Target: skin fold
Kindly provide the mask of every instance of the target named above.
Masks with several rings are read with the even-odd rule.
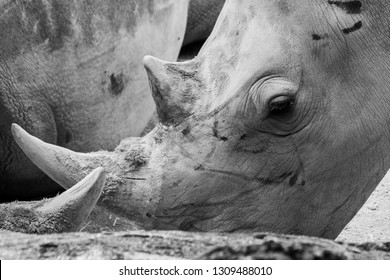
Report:
[[[335,238],[362,206],[389,168],[389,82],[390,64],[388,42],[389,25],[387,21],[390,11],[385,1],[362,1],[336,2],[320,0],[278,1],[256,0],[241,1],[227,0],[214,29],[197,57],[188,62],[168,63],[147,55],[144,60],[160,124],[143,138],[129,138],[122,141],[115,151],[86,154],[74,152],[44,142],[30,135],[18,126],[13,126],[13,134],[16,141],[29,158],[50,177],[65,188],[69,188],[97,167],[103,167],[107,173],[106,184],[95,212],[90,217],[91,231],[108,227],[107,213],[118,221],[111,224],[111,230],[131,228],[234,232],[243,231],[261,231]]]

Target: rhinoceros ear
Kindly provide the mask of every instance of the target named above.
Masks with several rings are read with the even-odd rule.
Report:
[[[35,165],[38,167],[52,179],[64,188],[68,189],[75,185],[94,169],[98,167],[103,166],[107,156],[100,154],[89,154],[77,153],[61,147],[46,143],[35,137],[29,134],[19,126],[13,123],[11,130],[15,140],[19,146]]]
[[[196,72],[192,62],[172,63],[165,62],[150,56],[146,56],[144,59],[144,65],[149,77],[150,85],[155,103],[156,103],[157,113],[160,121],[167,124],[178,123],[191,114],[196,97],[193,92],[193,84],[195,80]]]
[[[105,184],[105,172],[103,168],[98,168],[73,187],[56,197],[52,199],[36,202],[16,202],[0,205],[0,229],[29,233],[36,233],[40,234],[66,232],[75,231],[79,230],[95,206],[101,194]]]

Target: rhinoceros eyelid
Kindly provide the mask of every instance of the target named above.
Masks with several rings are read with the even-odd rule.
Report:
[[[295,102],[295,96],[291,95],[278,95],[271,99],[268,103],[268,109],[270,114],[281,114],[285,112],[287,112],[291,109]]]
[[[279,97],[283,97],[284,96],[289,98],[294,99],[299,91],[297,86],[296,86],[292,83],[288,81],[280,79],[272,79],[274,80],[269,80],[265,82],[260,86],[261,90],[263,93],[267,104]]]
[[[274,72],[269,72],[271,73],[268,73],[257,79],[256,80],[254,84],[263,84],[268,81],[270,80],[279,79],[283,79],[283,77],[279,75],[275,74],[272,73]]]

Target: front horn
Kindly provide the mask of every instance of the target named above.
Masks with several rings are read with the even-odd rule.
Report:
[[[52,179],[65,189],[68,189],[75,185],[94,169],[106,165],[110,158],[109,156],[101,153],[89,154],[77,153],[61,147],[46,143],[28,133],[18,125],[12,124],[11,130],[15,140],[19,146],[35,165],[38,167]]]

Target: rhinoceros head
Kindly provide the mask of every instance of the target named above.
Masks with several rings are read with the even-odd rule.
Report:
[[[195,230],[204,231],[267,231],[311,235],[334,238],[362,206],[388,168],[388,85],[389,62],[388,53],[387,25],[378,19],[385,18],[388,8],[375,4],[357,1],[266,1],[252,0],[244,1],[228,0],[210,37],[196,59],[182,63],[167,63],[148,56],[144,59],[161,124],[143,139],[135,138],[124,140],[115,152],[83,155],[48,146],[25,134],[17,127],[14,132],[18,142],[35,163],[62,185],[73,185],[95,167],[104,166],[108,171],[106,187],[100,203],[118,214],[130,216],[147,228]]]

